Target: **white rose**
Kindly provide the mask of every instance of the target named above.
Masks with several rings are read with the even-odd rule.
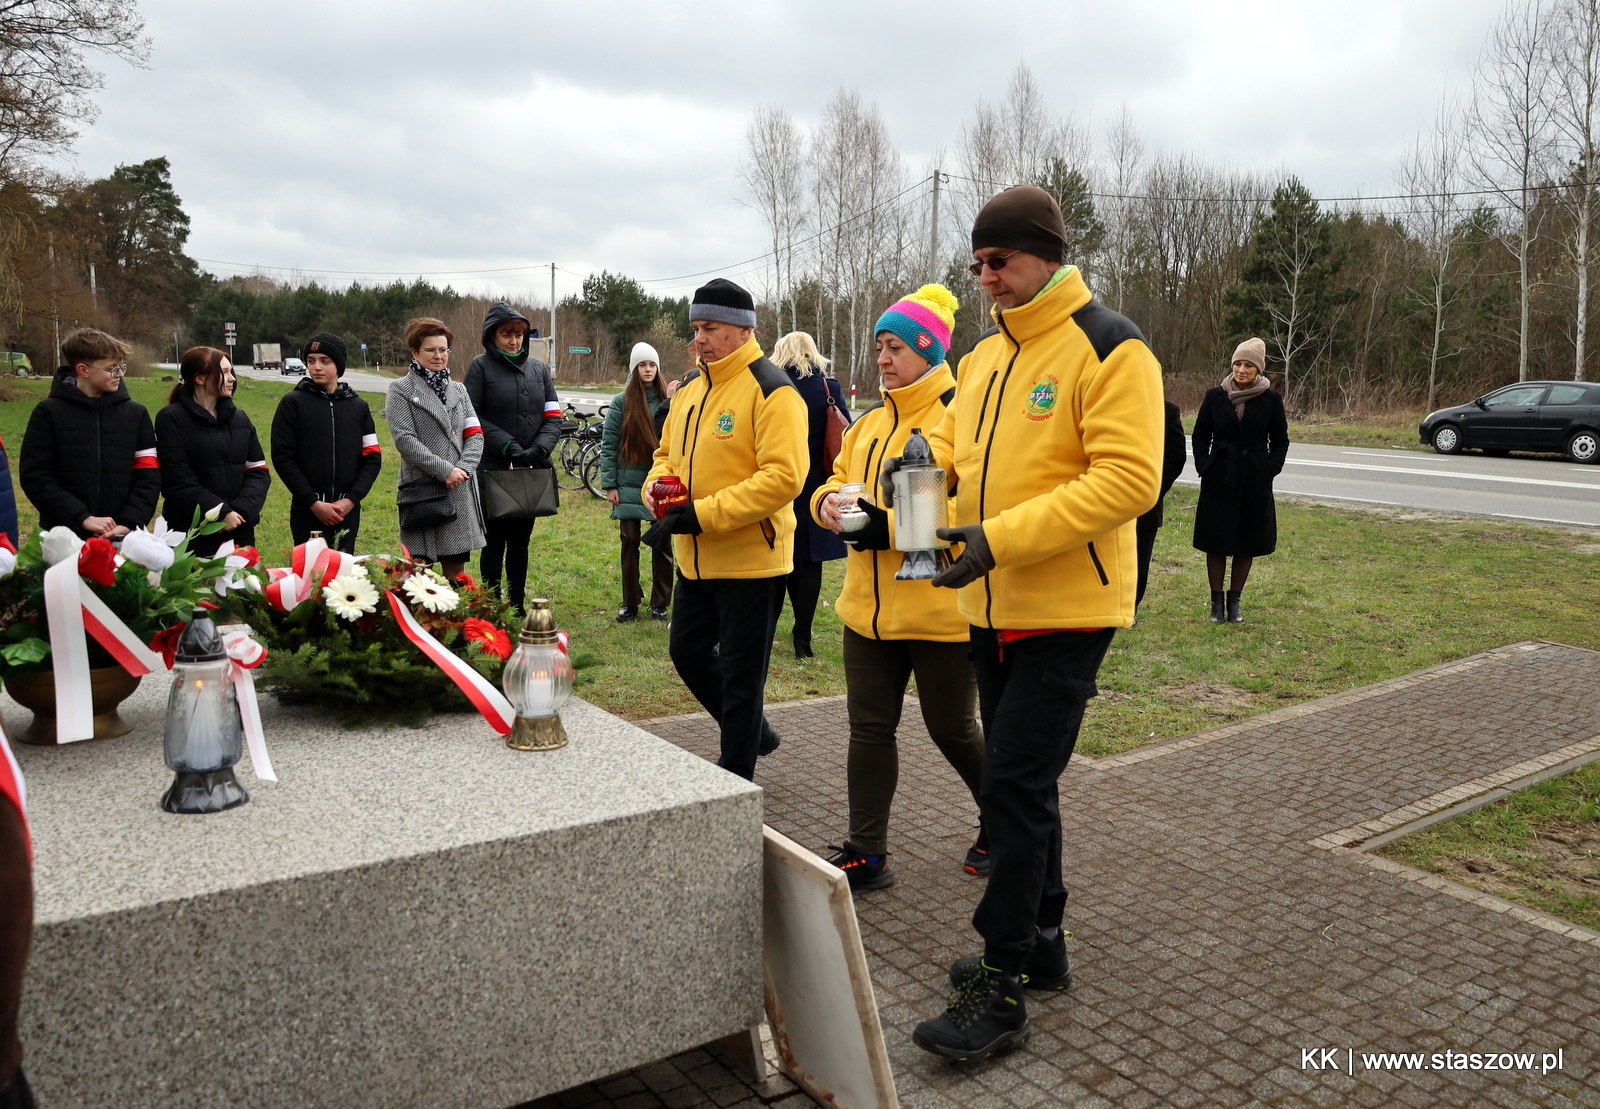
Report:
[[[77,536],[73,530],[63,525],[45,531],[41,537],[41,546],[43,557],[49,565],[53,566],[68,559],[76,558],[83,545],[83,541]]]
[[[153,571],[162,571],[171,566],[175,559],[174,550],[157,535],[141,528],[131,531],[122,539],[121,550],[123,555],[145,569]]]
[[[12,551],[0,547],[0,581],[9,576],[14,572],[16,557]]]

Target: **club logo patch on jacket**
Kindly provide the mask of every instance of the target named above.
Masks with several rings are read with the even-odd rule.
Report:
[[[717,415],[714,430],[714,438],[721,440],[727,440],[733,436],[735,424],[735,414],[731,408],[726,408]]]
[[[1059,393],[1059,381],[1054,375],[1044,374],[1035,382],[1030,391],[1025,406],[1027,419],[1037,421],[1045,420],[1053,416]]]

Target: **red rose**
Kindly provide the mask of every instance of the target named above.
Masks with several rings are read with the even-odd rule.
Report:
[[[254,547],[241,547],[235,549],[232,553],[233,556],[244,558],[246,567],[253,567],[259,565],[261,560],[258,549]]]
[[[79,574],[98,584],[109,587],[114,584],[116,549],[109,540],[99,537],[95,537],[86,541],[80,552],[78,566]]]
[[[150,649],[160,653],[165,660],[167,667],[171,668],[174,662],[176,649],[179,639],[186,624],[181,622],[155,634],[149,645]]]

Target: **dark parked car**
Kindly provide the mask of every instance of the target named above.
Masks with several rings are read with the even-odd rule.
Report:
[[[1562,453],[1579,464],[1600,461],[1600,385],[1573,381],[1550,382],[1522,382],[1494,391],[1462,406],[1431,412],[1419,426],[1421,441],[1442,454],[1452,454],[1474,447],[1490,454],[1503,454],[1511,450]]]

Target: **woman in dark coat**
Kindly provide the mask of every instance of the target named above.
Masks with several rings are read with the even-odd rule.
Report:
[[[640,573],[641,524],[654,520],[651,512],[642,505],[641,489],[660,438],[658,413],[664,415],[668,403],[661,390],[659,355],[652,345],[640,341],[632,348],[626,389],[612,398],[605,419],[601,449],[601,483],[604,496],[612,503],[611,519],[619,521],[623,601],[615,619],[619,624],[633,621],[643,597]],[[651,617],[662,621],[668,619],[672,587],[672,561],[670,549],[652,548]]]
[[[1276,520],[1271,480],[1283,469],[1289,443],[1283,396],[1271,387],[1265,372],[1265,343],[1253,337],[1236,348],[1230,373],[1221,385],[1206,392],[1192,432],[1193,457],[1202,482],[1194,529],[1193,547],[1206,553],[1212,603],[1210,621],[1243,623],[1241,596],[1255,557],[1273,553],[1276,545]],[[1233,556],[1232,589],[1224,592],[1228,556]]]
[[[233,366],[223,350],[200,346],[184,352],[180,364],[180,381],[154,422],[164,502],[163,516],[169,527],[185,531],[191,527],[197,507],[204,514],[216,512],[225,530],[191,540],[191,550],[209,557],[226,540],[240,547],[255,545],[254,526],[259,522],[271,481],[265,454],[251,420],[231,399],[235,389]]]
[[[532,356],[527,341],[530,329],[529,319],[505,302],[497,301],[488,307],[480,334],[484,353],[474,358],[465,374],[465,389],[481,425],[484,442],[478,470],[506,470],[515,465],[547,468],[561,431],[561,407],[546,364]],[[485,542],[479,559],[484,586],[494,593],[499,591],[503,566],[509,585],[509,601],[522,612],[534,518],[485,520]]]
[[[810,334],[794,331],[777,340],[771,359],[785,370],[807,406],[809,425],[809,468],[801,494],[795,501],[796,529],[794,536],[793,569],[784,582],[793,612],[793,642],[796,658],[813,658],[811,643],[812,624],[821,589],[823,562],[844,558],[848,550],[839,536],[815,523],[810,512],[810,500],[818,488],[832,476],[823,456],[830,398],[847,423],[851,419],[840,382],[824,374],[830,362],[821,356]]]

